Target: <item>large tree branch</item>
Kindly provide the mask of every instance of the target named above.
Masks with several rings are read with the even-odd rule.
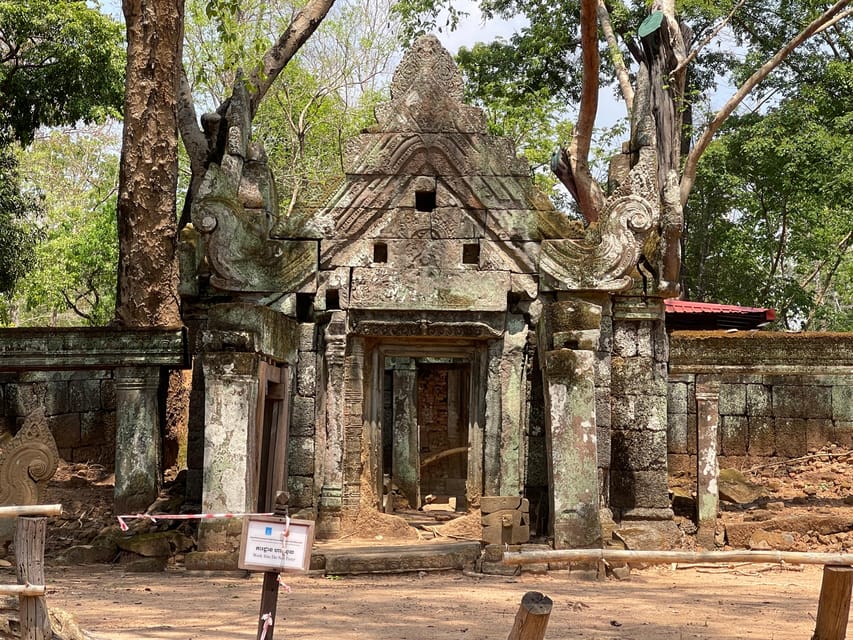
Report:
[[[182,67],[180,81],[178,97],[178,127],[186,150],[188,154],[193,172],[198,168],[203,170],[208,152],[208,144],[205,136],[199,124],[188,79],[185,71]]]
[[[604,0],[598,0],[597,12],[599,21],[608,46],[610,57],[615,69],[620,89],[625,100],[629,117],[633,108],[634,92],[626,65],[610,20],[610,16]]]
[[[597,220],[604,203],[604,196],[599,186],[591,175],[588,158],[597,109],[599,82],[599,63],[597,21],[596,17],[598,0],[582,0],[580,14],[583,67],[583,81],[578,120],[569,150],[562,150],[559,161],[554,168],[555,173],[572,194],[576,201],[581,213],[589,223]]]
[[[251,97],[250,112],[253,119],[262,100],[278,76],[290,60],[313,33],[325,17],[336,0],[310,0],[303,10],[298,12],[286,30],[264,56],[260,66],[250,73],[249,80],[253,90]]]
[[[843,10],[852,0],[838,0],[834,5],[811,23],[802,31],[781,48],[777,53],[761,66],[736,92],[716,114],[687,156],[680,185],[681,199],[682,205],[686,203],[695,181],[699,159],[723,123],[733,112],[746,96],[793,52],[800,45],[829,24],[836,24],[840,11],[844,17],[850,13]]]

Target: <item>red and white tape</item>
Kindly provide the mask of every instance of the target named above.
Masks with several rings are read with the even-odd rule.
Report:
[[[271,613],[266,613],[261,616],[261,620],[264,622],[261,635],[259,640],[265,640],[268,628],[273,626],[273,617]]]
[[[143,514],[125,515],[117,516],[121,531],[128,531],[127,519],[147,519],[155,523],[159,520],[182,520],[205,519],[221,519],[256,516],[274,516],[274,513],[208,513],[204,514]]]

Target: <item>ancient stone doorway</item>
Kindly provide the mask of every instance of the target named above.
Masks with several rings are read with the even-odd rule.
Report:
[[[290,385],[290,367],[260,362],[258,371],[259,381],[255,431],[257,440],[258,462],[256,477],[257,510],[268,512],[274,510],[277,493],[287,489],[287,456],[289,421]]]
[[[482,403],[475,400],[485,392],[480,377],[472,375],[472,370],[480,366],[480,349],[463,349],[459,356],[426,356],[418,349],[404,355],[383,354],[381,434],[381,455],[379,459],[383,483],[383,497],[381,508],[387,512],[432,508],[465,511],[470,500],[478,498],[482,491],[482,441],[480,437],[482,420],[478,413]]]

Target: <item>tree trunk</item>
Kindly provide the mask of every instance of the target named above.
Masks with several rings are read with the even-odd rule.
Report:
[[[119,262],[116,319],[119,324],[130,327],[167,327],[181,325],[178,286],[176,198],[178,170],[177,104],[182,47],[184,0],[123,0],[128,47],[124,126],[119,181],[118,210]]]

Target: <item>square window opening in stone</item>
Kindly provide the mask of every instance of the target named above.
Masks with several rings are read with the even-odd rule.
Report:
[[[478,242],[473,244],[463,244],[462,264],[479,264],[480,248]]]
[[[340,299],[339,290],[335,289],[327,289],[325,293],[325,306],[326,310],[340,310]]]
[[[313,308],[314,304],[314,295],[307,293],[296,293],[296,304],[297,320],[302,323],[309,322],[313,322],[314,318]]]
[[[435,210],[436,206],[436,194],[435,190],[431,190],[427,191],[415,191],[415,207],[417,211],[428,212]]]
[[[386,243],[382,242],[378,242],[373,244],[373,263],[387,263],[388,259],[388,248]]]

